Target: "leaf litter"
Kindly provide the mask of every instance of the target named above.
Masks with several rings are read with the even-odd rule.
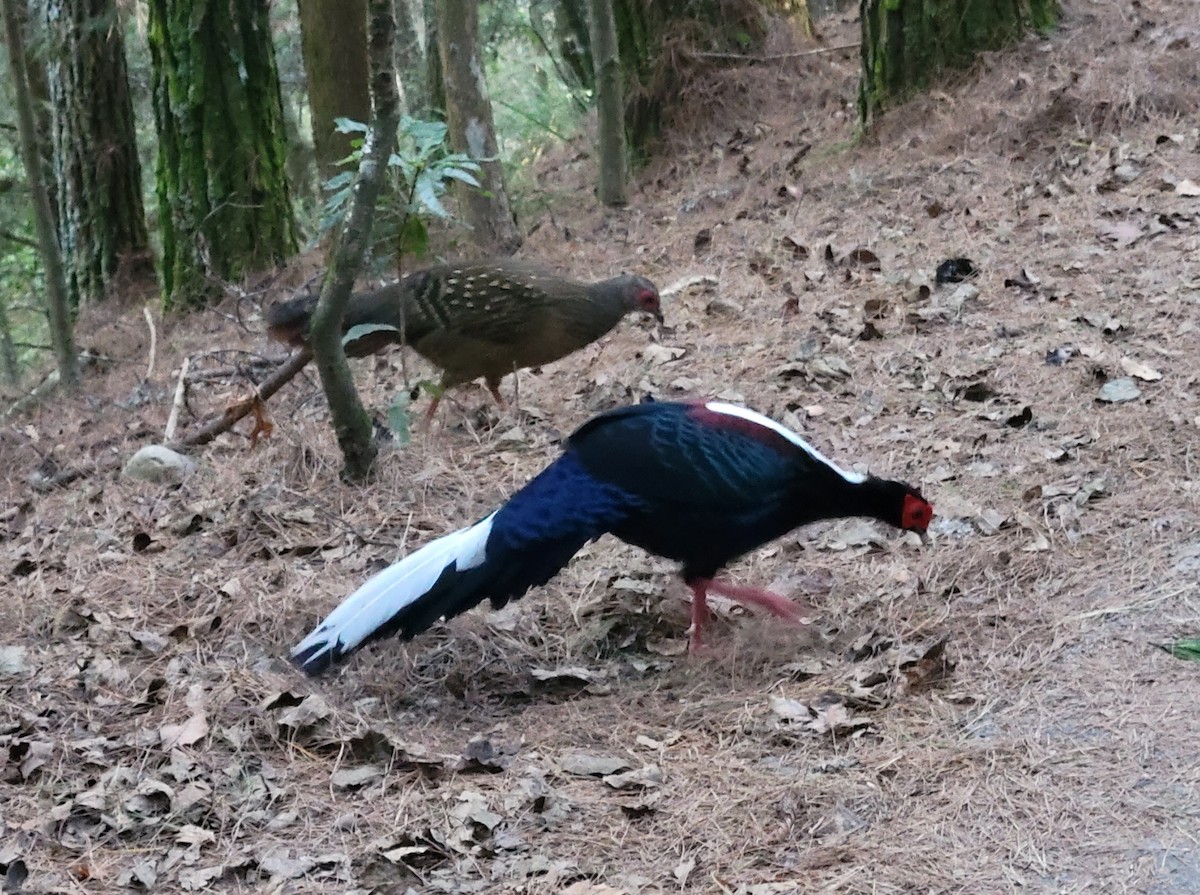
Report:
[[[554,213],[574,233],[598,233],[564,257],[558,224],[531,232],[525,254],[586,277],[628,268],[667,282],[698,276],[720,283],[710,295],[680,294],[668,309],[670,333],[628,324],[574,358],[522,375],[516,404],[538,412],[507,415],[467,393],[424,435],[387,454],[373,486],[353,489],[337,482],[337,449],[311,385],[276,396],[274,435],[250,455],[230,436],[196,455],[201,471],[173,490],[103,475],[45,493],[26,483],[51,444],[62,469],[92,448],[126,454],[161,434],[161,407],[148,400],[99,418],[71,397],[0,435],[8,472],[0,499],[0,567],[7,576],[0,682],[0,864],[27,889],[116,888],[565,892],[926,891],[935,882],[980,892],[1034,887],[1182,892],[1199,865],[1190,826],[1194,766],[1195,666],[1145,644],[1175,644],[1195,628],[1193,533],[1200,529],[1190,456],[1200,418],[1188,324],[1197,286],[1196,145],[1186,53],[1159,51],[1191,6],[1151,0],[1138,26],[1101,4],[1093,21],[989,58],[986,70],[881,120],[868,143],[853,143],[839,96],[853,98],[858,68],[854,54],[822,54],[715,75],[690,96],[722,114],[691,116],[692,131],[650,165],[617,233],[605,213],[573,204]],[[920,480],[940,512],[926,541],[852,523],[806,528],[733,566],[729,577],[812,600],[819,617],[801,634],[719,604],[707,656],[686,657],[687,595],[666,564],[606,540],[590,545],[558,579],[498,614],[468,613],[408,644],[381,643],[326,680],[303,682],[286,665],[287,647],[362,577],[430,538],[484,514],[555,455],[562,437],[590,414],[643,397],[713,396],[750,402],[855,468]],[[144,333],[103,322],[93,336],[120,364],[88,381],[88,396],[122,407],[145,368]],[[356,366],[369,406],[386,411],[404,376],[397,351]],[[545,157],[551,195],[580,195],[592,176],[567,147]],[[207,339],[205,318],[180,322],[159,366],[169,369]],[[966,252],[977,276],[933,290],[937,263]],[[619,758],[627,766],[585,776],[562,770],[567,754]],[[1134,381],[1142,399],[1098,405],[1097,390],[1120,376]],[[857,39],[853,22],[835,16],[826,37]],[[730,139],[748,91],[763,101]],[[968,402],[958,392],[975,381],[996,392]],[[228,331],[247,350],[263,350],[257,335]],[[1044,361],[1059,345],[1072,350],[1060,367]],[[772,711],[772,699],[793,701],[788,719]],[[415,379],[436,376],[409,358]]]

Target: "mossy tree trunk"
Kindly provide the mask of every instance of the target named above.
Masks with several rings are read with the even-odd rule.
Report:
[[[369,0],[370,27],[369,32],[370,88],[373,111],[346,220],[311,323],[311,346],[331,412],[332,422],[344,457],[343,478],[360,482],[369,476],[376,454],[371,422],[356,391],[342,344],[341,323],[353,283],[361,268],[370,240],[376,202],[384,184],[387,163],[395,145],[400,113],[393,56],[395,33],[392,0]]]
[[[765,36],[768,23],[765,7],[756,0],[656,0],[612,0],[624,86],[626,130],[630,146],[638,157],[644,155],[648,146],[659,134],[667,111],[678,98],[690,75],[689,67],[712,68],[711,60],[698,65],[689,50],[747,53]]]
[[[148,39],[151,51],[153,100],[158,141],[156,184],[163,251],[162,277],[166,307],[203,304],[220,295],[220,282],[275,265],[295,252],[296,238],[286,170],[286,137],[279,81],[269,27],[267,0],[149,0]]]
[[[459,208],[473,231],[473,241],[480,250],[510,255],[520,247],[522,240],[513,218],[505,188],[491,106],[478,45],[478,0],[440,0],[438,7],[438,31],[444,87],[446,118],[451,143],[456,152],[465,153],[480,164],[480,189],[458,183]]]
[[[317,163],[322,179],[328,179],[338,172],[338,162],[350,155],[354,134],[337,132],[334,119],[342,117],[365,123],[370,115],[369,72],[367,53],[367,0],[299,0],[299,17],[309,102],[312,114],[313,143]]]
[[[68,389],[76,388],[79,380],[71,314],[67,296],[64,273],[43,172],[42,160],[37,148],[38,136],[27,76],[27,63],[24,49],[23,25],[28,13],[24,0],[0,0],[2,9],[17,116],[18,133],[28,186],[33,202],[38,241],[46,275],[46,308],[50,326],[51,341],[56,355],[60,382]]]
[[[44,7],[51,45],[46,63],[53,110],[53,138],[58,207],[58,236],[64,262],[68,298],[72,305],[103,299],[119,272],[138,277],[153,275],[142,195],[141,175],[121,27],[113,0],[49,0]]]
[[[11,322],[8,316],[6,300],[7,296],[0,294],[0,365],[3,369],[5,381],[10,387],[17,387],[20,383],[20,369],[13,337]]]
[[[932,85],[946,70],[968,66],[979,51],[997,49],[1014,43],[1032,29],[1043,33],[1058,23],[1059,0],[860,0],[862,72],[859,95],[859,115],[864,124],[886,107]]]
[[[611,206],[626,205],[626,158],[627,148],[624,128],[622,79],[611,0],[589,0],[592,57],[595,63],[595,79],[598,113],[599,159],[598,197],[603,204]]]

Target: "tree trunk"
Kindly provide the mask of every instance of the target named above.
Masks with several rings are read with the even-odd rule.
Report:
[[[601,203],[611,206],[622,206],[626,204],[626,145],[623,110],[624,100],[613,9],[611,0],[590,0],[591,49],[595,65],[595,78],[598,114],[599,146],[599,170],[598,193]]]
[[[522,239],[516,227],[505,190],[491,107],[478,46],[478,0],[440,0],[438,30],[443,78],[446,94],[446,118],[451,143],[455,151],[466,154],[481,165],[479,177],[482,190],[459,183],[457,187],[460,208],[474,232],[473,240],[478,248],[488,253],[512,254],[520,247]]]
[[[38,137],[26,74],[27,67],[22,34],[22,0],[1,0],[7,38],[7,48],[15,97],[19,136],[28,185],[33,203],[39,245],[45,269],[47,294],[46,307],[50,325],[50,334],[58,365],[59,378],[66,388],[73,389],[78,386],[78,368],[73,335],[73,328],[62,263],[55,235],[55,228],[37,146]]]
[[[576,82],[569,87],[581,87],[589,92],[596,86],[597,66],[593,58],[594,32],[591,28],[591,15],[589,0],[559,0],[554,11],[556,40],[565,65]],[[612,6],[610,1],[608,5],[611,19]]]
[[[199,305],[219,296],[220,282],[277,264],[295,251],[296,239],[286,171],[286,140],[279,81],[269,27],[267,0],[149,0],[148,38],[151,50],[153,99],[159,144],[156,177],[163,254],[162,275],[166,307],[182,304]]]
[[[122,32],[113,0],[47,0],[45,11],[52,49],[48,56],[47,72],[53,104],[55,173],[59,206],[58,239],[63,251],[68,298],[72,306],[103,299],[119,273],[140,277],[154,275],[142,198],[141,178]]]
[[[312,119],[313,142],[319,171],[324,181],[339,172],[338,163],[351,154],[354,134],[336,132],[334,119],[342,117],[365,123],[370,116],[370,102],[368,86],[369,72],[367,53],[367,0],[298,0],[303,54]]]
[[[420,0],[395,0],[396,22],[396,44],[395,61],[404,96],[404,107],[410,116],[424,119],[428,118],[430,110],[426,48],[423,40],[425,27],[423,9]]]
[[[350,292],[369,245],[376,201],[384,183],[387,163],[395,145],[400,116],[393,56],[395,33],[392,0],[370,0],[370,38],[369,51],[373,112],[371,127],[361,155],[359,171],[342,234],[311,322],[310,342],[330,409],[332,421],[344,458],[343,476],[352,481],[362,481],[369,475],[376,453],[370,420],[356,392],[341,340],[341,322]]]
[[[948,69],[968,66],[978,51],[997,49],[1015,42],[1029,30],[1046,31],[1054,26],[1060,13],[1057,0],[860,0],[862,72],[858,100],[860,120],[865,123],[887,107],[930,85]]]
[[[631,148],[640,157],[659,134],[667,113],[687,85],[693,70],[710,70],[713,63],[707,59],[698,64],[689,49],[735,53],[739,58],[765,37],[768,21],[760,4],[717,0],[612,0],[625,90],[625,126]]]
[[[6,382],[14,388],[19,386],[21,373],[13,338],[12,327],[8,316],[6,300],[7,296],[0,294],[0,364],[3,368]]]
[[[26,62],[26,72],[38,137],[39,154],[42,158],[44,179],[53,215],[57,216],[58,208],[54,170],[53,121],[50,92],[47,76],[45,56],[48,42],[44,34],[44,22],[27,3],[18,3],[18,10],[22,17],[25,30]],[[55,216],[56,232],[58,224]]]
[[[446,101],[445,86],[442,74],[442,57],[438,32],[438,15],[436,7],[437,0],[431,0],[425,7],[425,45],[427,104],[428,110],[445,113]]]

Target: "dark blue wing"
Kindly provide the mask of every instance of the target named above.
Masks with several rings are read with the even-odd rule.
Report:
[[[689,507],[740,512],[783,498],[795,481],[802,456],[793,446],[756,436],[742,428],[709,425],[697,411],[698,405],[656,402],[626,407],[593,419],[574,434],[568,442],[568,455],[574,455],[591,477],[641,499],[644,504],[658,509],[671,507],[686,511]]]

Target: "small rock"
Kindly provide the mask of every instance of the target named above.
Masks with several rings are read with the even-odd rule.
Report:
[[[190,458],[169,449],[161,445],[148,445],[137,451],[127,462],[123,471],[126,476],[139,480],[156,483],[178,483],[196,470],[196,462]]]
[[[1132,378],[1122,378],[1107,382],[1099,391],[1097,400],[1107,403],[1116,403],[1134,400],[1140,397],[1142,393]]]

